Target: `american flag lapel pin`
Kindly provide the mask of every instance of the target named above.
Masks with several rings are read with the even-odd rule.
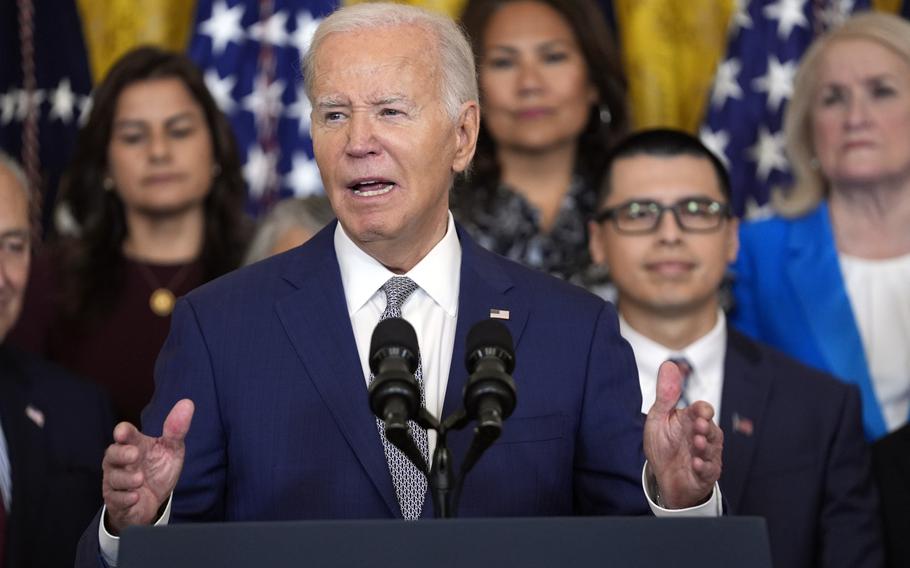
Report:
[[[741,416],[737,413],[734,413],[732,417],[732,428],[734,432],[742,434],[746,436],[752,436],[754,429],[754,425],[752,420]]]
[[[508,310],[496,308],[491,308],[489,317],[492,319],[496,319],[509,320],[510,318],[510,311]]]
[[[26,416],[36,424],[39,428],[43,428],[45,423],[45,417],[43,412],[30,404],[26,406],[25,411]]]

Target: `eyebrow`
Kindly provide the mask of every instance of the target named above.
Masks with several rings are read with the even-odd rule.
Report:
[[[887,80],[896,80],[896,75],[887,72],[863,78],[862,78],[861,82],[865,84],[879,82]],[[822,84],[822,87],[837,87],[844,86],[845,83],[838,81],[830,81]]]
[[[379,106],[393,104],[400,104],[413,105],[411,98],[401,94],[392,94],[390,95],[383,95],[376,98],[368,99],[368,106]],[[347,98],[341,97],[330,96],[317,100],[315,108],[324,109],[346,107],[352,106]]]
[[[126,118],[117,120],[114,125],[114,129],[144,127],[150,122],[143,119]],[[165,126],[172,126],[176,123],[186,120],[194,120],[197,115],[193,112],[188,110],[166,118],[164,122]]]
[[[559,38],[557,39],[549,40],[534,46],[534,50],[541,50],[550,49],[556,47],[567,48],[572,46],[572,42],[566,39]],[[504,44],[497,44],[489,47],[486,51],[489,52],[495,50],[505,51],[511,54],[516,54],[520,52],[520,49],[510,45]]]
[[[0,239],[5,239],[10,237],[14,237],[29,238],[29,230],[25,228],[19,229],[11,229],[1,232],[0,233]]]

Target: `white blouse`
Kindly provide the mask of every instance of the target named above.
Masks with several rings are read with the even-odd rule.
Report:
[[[839,258],[847,292],[859,330],[875,392],[889,431],[893,431],[908,421],[910,413],[910,254],[883,260],[869,260],[840,253]]]

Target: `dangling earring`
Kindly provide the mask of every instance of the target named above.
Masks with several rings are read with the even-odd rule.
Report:
[[[102,181],[102,185],[103,189],[107,192],[111,192],[114,190],[115,184],[113,180],[110,176],[105,176]]]
[[[608,106],[604,102],[598,106],[600,122],[605,125],[609,125],[612,120],[612,115]]]
[[[810,159],[809,164],[811,169],[817,171],[820,169],[820,163],[816,156],[814,156]]]
[[[221,174],[222,170],[220,164],[216,163],[214,163],[212,167],[212,176],[213,178],[217,178]]]

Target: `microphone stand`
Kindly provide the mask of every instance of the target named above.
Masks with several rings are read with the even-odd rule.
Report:
[[[428,430],[432,429],[437,432],[436,446],[432,457],[429,472],[423,459],[415,460],[411,452],[406,451],[393,441],[422,473],[426,476],[434,507],[434,518],[452,518],[456,516],[462,486],[467,473],[471,470],[485,451],[498,437],[498,433],[491,436],[476,428],[474,438],[457,476],[454,471],[452,454],[447,444],[447,435],[450,430],[461,430],[471,422],[464,409],[460,409],[442,422],[437,419],[425,408],[421,407],[415,420],[417,424]]]

